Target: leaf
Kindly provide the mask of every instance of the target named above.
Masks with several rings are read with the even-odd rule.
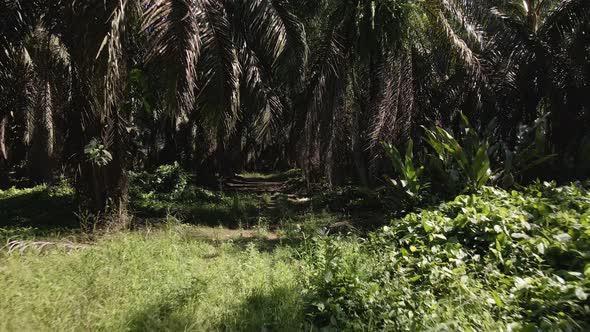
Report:
[[[103,40],[96,55],[95,61],[96,60],[98,60],[102,53],[109,40],[109,35],[107,34]]]
[[[572,237],[569,234],[565,233],[561,233],[563,234],[555,235],[554,238],[561,242],[566,242],[570,241]]]
[[[519,290],[529,288],[530,285],[528,279],[524,279],[519,277],[515,277],[514,280],[516,289]]]
[[[324,278],[324,279],[326,283],[330,283],[333,278],[333,273],[330,271],[329,271],[325,273]]]
[[[493,298],[495,302],[498,307],[503,308],[504,306],[504,304],[498,295],[498,293],[494,290],[492,291],[493,297]]]
[[[588,294],[581,288],[579,287],[575,289],[575,294],[578,299],[582,301],[586,301],[588,298]]]
[[[541,242],[537,244],[537,249],[540,254],[545,254],[545,244]]]
[[[441,234],[435,234],[431,235],[435,238],[437,238],[443,240],[447,240],[447,237],[445,235]]]
[[[421,279],[421,275],[417,275],[409,279],[410,282],[415,282]]]

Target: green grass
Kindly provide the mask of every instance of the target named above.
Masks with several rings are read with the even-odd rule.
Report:
[[[136,230],[111,234],[75,228],[54,227],[72,211],[72,190],[65,185],[0,191],[0,213],[9,220],[0,229],[0,277],[0,331],[183,331],[252,331],[327,330],[548,331],[587,331],[590,327],[590,194],[587,186],[575,185],[560,187],[551,183],[538,183],[514,192],[486,186],[482,191],[412,213],[372,232],[356,226],[371,223],[370,214],[356,215],[352,211],[376,212],[375,202],[385,201],[386,196],[349,187],[299,202],[285,195],[218,194],[190,184],[175,166],[163,168],[154,176],[143,174],[143,183],[133,182],[132,206],[152,220],[139,220]],[[272,212],[262,207],[273,204]]]
[[[220,241],[203,239],[194,234],[202,234],[202,229],[184,225],[175,225],[166,230],[154,230],[105,236],[81,249],[69,249],[59,246],[40,252],[32,245],[21,254],[3,249],[0,255],[0,287],[3,299],[0,303],[0,331],[197,331],[212,330],[227,331],[300,330],[304,325],[302,290],[298,277],[297,265],[291,257],[293,250],[279,245],[266,252],[263,240],[233,241]]]
[[[76,225],[77,221],[74,213],[73,194],[73,190],[66,184],[52,187],[41,185],[31,188],[20,189],[14,188],[4,190],[0,190],[0,226],[12,226],[16,227],[37,226],[41,225],[45,228],[66,227],[72,227]]]
[[[255,195],[249,194],[233,193],[235,194],[219,194],[208,197],[196,197],[177,199],[148,194],[134,197],[131,203],[131,207],[135,215],[144,218],[163,218],[171,214],[184,222],[193,224],[215,226],[221,225],[232,228],[247,227],[254,225],[261,212],[260,209],[261,199]],[[194,190],[200,190],[200,188],[194,186]]]
[[[274,181],[279,182],[292,180],[296,180],[302,177],[302,171],[298,169],[292,169],[284,172],[266,173],[250,172],[246,172],[239,174],[242,177],[252,179],[269,181],[273,182]]]

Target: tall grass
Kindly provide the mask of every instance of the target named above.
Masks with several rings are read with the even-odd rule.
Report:
[[[264,247],[256,243],[210,242],[192,237],[191,226],[175,225],[166,230],[125,233],[105,237],[84,249],[70,250],[58,246],[41,253],[32,246],[23,253],[9,253],[5,250],[0,251],[0,286],[2,293],[0,304],[0,331],[193,331],[216,330],[223,331],[300,330],[304,325],[302,292],[297,279],[297,269],[291,258],[291,249],[277,246],[272,252],[258,249]]]

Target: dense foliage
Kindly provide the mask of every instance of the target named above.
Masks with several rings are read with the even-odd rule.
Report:
[[[153,172],[130,173],[130,205],[134,215],[143,218],[162,218],[168,216],[173,216],[182,220],[187,223],[204,224],[213,226],[222,225],[233,227],[255,225],[259,212],[260,199],[254,195],[237,195],[230,193],[215,192],[195,185],[191,175],[176,163],[172,165],[162,165]]]
[[[0,301],[0,329],[63,330],[343,330],[590,331],[590,193],[585,182],[590,176],[590,0],[0,0],[0,285],[9,301]]]
[[[462,111],[481,135],[488,126],[501,151],[529,153],[518,149],[524,129],[536,125],[541,137],[534,152],[537,158],[553,156],[544,167],[523,171],[516,180],[553,179],[557,173],[560,181],[589,176],[589,103],[585,95],[590,83],[590,41],[587,32],[590,20],[590,6],[587,0],[506,1],[380,0],[159,0],[91,1],[3,0],[0,4],[0,99],[4,106],[0,112],[0,186],[42,184],[64,174],[74,185],[79,206],[97,213],[113,212],[125,225],[128,202],[128,171],[140,172],[178,161],[201,182],[211,184],[242,171],[302,168],[309,188],[321,181],[333,188],[348,182],[375,187],[389,170],[382,140],[400,149],[412,138],[418,151],[434,142],[421,140],[425,128],[440,127],[460,141]],[[470,186],[479,186],[487,178],[473,169],[465,172]],[[493,164],[499,159],[483,147],[473,157]],[[501,162],[510,171],[511,158],[503,158]],[[461,159],[457,166],[473,168]],[[515,154],[515,162],[527,160]]]
[[[330,326],[346,330],[382,329],[387,330],[461,330],[470,331],[509,330],[584,331],[590,327],[590,304],[588,294],[590,290],[590,195],[588,190],[576,185],[559,187],[551,183],[539,183],[519,191],[508,191],[487,187],[479,194],[459,196],[454,201],[398,219],[361,242],[331,238],[317,238],[307,243],[308,249],[303,256],[307,264],[308,288],[315,301],[308,309],[317,327]]]

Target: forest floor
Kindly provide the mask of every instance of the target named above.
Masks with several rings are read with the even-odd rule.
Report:
[[[382,193],[349,186],[330,190],[322,188],[307,195],[295,174],[244,174],[225,183],[223,192],[196,186],[177,174],[169,182],[170,167],[157,175],[142,174],[132,180],[131,207],[134,214],[132,228],[122,231],[95,222],[100,219],[74,207],[72,188],[65,183],[31,188],[0,190],[0,331],[314,331],[327,330],[574,331],[589,331],[590,265],[589,184],[564,186],[540,182],[511,191],[490,187],[397,218],[380,228],[388,217],[386,205],[396,201]]]
[[[297,190],[292,178],[283,174],[273,175],[245,174],[225,182],[223,194],[196,187],[190,189],[189,198],[170,199],[167,195],[132,195],[132,207],[136,216],[133,230],[114,232],[95,226],[95,217],[73,208],[73,190],[66,185],[46,186],[0,191],[0,286],[5,300],[0,301],[0,331],[32,330],[39,331],[178,331],[182,330],[259,331],[298,331],[306,326],[304,311],[303,286],[299,277],[301,273],[296,246],[302,232],[327,232],[329,225],[338,225],[342,218],[324,209],[314,209],[311,199]]]

